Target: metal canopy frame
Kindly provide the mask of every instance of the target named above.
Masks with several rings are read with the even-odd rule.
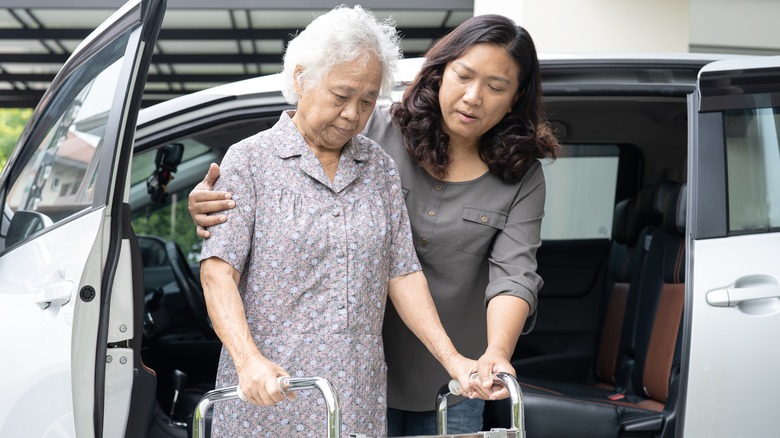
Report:
[[[168,11],[155,49],[143,101],[144,107],[184,94],[221,84],[277,72],[281,69],[283,49],[295,33],[303,29],[313,17],[329,10],[339,2],[320,0],[222,0],[218,2],[204,2],[192,0],[168,0]],[[5,0],[0,7],[0,107],[34,107],[57,72],[81,40],[125,2],[120,0]],[[420,56],[438,38],[473,15],[473,0],[396,0],[392,2],[370,0],[357,3],[374,12],[380,18],[393,17],[402,36],[402,46],[406,57]]]

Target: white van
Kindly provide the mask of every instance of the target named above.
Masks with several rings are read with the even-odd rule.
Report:
[[[780,324],[780,57],[610,56],[542,58],[544,104],[564,146],[563,157],[545,165],[548,196],[538,270],[545,280],[535,331],[520,339],[513,361],[524,389],[527,436],[780,437],[780,416],[775,414],[780,388],[780,345],[771,340]],[[198,241],[186,209],[186,194],[234,142],[272,125],[285,104],[275,75],[234,83],[168,101],[139,112],[142,92],[166,4],[163,0],[130,1],[82,43],[57,76],[36,109],[0,177],[0,383],[0,437],[188,437],[193,406],[213,385],[220,345],[209,325],[197,274]],[[420,60],[407,60],[399,76],[399,92],[420,66]],[[487,408],[485,426],[501,425],[501,404]],[[162,170],[174,169],[175,180],[164,179]],[[629,253],[645,261],[636,265]]]

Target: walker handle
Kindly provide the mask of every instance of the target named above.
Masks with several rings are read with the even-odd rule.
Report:
[[[338,396],[334,388],[328,380],[320,377],[292,377],[282,376],[276,379],[282,394],[292,391],[308,390],[316,388],[321,392],[325,399],[327,411],[327,438],[336,438],[340,436],[341,423]],[[193,417],[193,438],[205,438],[205,416],[209,409],[216,403],[224,401],[238,399],[247,401],[239,386],[231,386],[210,391],[206,393],[196,407]]]
[[[277,379],[277,383],[280,391],[282,395],[286,395],[290,390],[290,386],[289,377],[285,376],[278,376]],[[241,386],[236,386],[237,397],[244,402],[248,401],[246,397],[240,387]]]
[[[525,438],[524,416],[522,391],[515,377],[509,373],[499,372],[493,378],[494,383],[502,385],[509,391],[511,404],[511,427],[509,430],[517,432],[517,438]],[[447,400],[450,395],[461,395],[462,391],[462,387],[456,379],[452,379],[448,384],[443,386],[440,390],[437,396],[436,409],[436,426],[438,435],[447,435]],[[474,379],[479,376],[475,373],[470,376],[470,379]]]

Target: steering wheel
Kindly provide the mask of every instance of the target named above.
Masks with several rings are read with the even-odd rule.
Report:
[[[175,241],[166,241],[165,247],[175,280],[179,286],[180,292],[195,318],[196,323],[204,335],[208,338],[212,338],[215,334],[207,312],[204,294],[199,281],[189,265],[181,249]]]

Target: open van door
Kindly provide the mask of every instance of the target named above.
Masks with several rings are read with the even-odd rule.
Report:
[[[143,399],[154,392],[154,375],[139,362],[141,329],[138,324],[144,293],[138,294],[139,278],[133,278],[133,259],[138,256],[126,206],[134,132],[147,72],[165,9],[165,0],[131,0],[92,33],[74,52],[45,93],[0,176],[0,330],[6,353],[0,362],[0,373],[3,377],[3,394],[0,398],[0,436],[76,437],[80,438],[142,436],[152,401]]]
[[[705,66],[699,74],[698,93],[691,99],[691,139],[689,143],[688,230],[688,274],[683,351],[683,410],[677,436],[746,437],[780,436],[780,417],[777,413],[777,402],[780,395],[780,373],[776,370],[780,359],[780,342],[776,340],[780,327],[780,56],[719,61]]]

